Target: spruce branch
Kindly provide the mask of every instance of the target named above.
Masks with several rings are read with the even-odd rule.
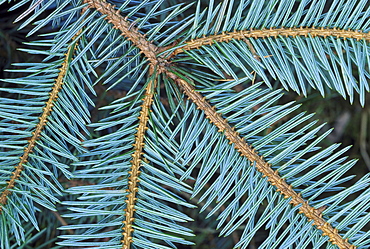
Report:
[[[317,229],[323,230],[322,236],[328,236],[331,243],[336,245],[341,249],[354,249],[357,247],[348,243],[348,238],[342,238],[337,229],[332,227],[322,216],[323,207],[316,209],[309,205],[309,202],[303,199],[300,194],[295,191],[292,186],[287,183],[284,179],[279,176],[279,172],[273,170],[270,164],[265,161],[263,157],[259,156],[257,151],[250,146],[235,130],[217,111],[212,105],[208,103],[204,97],[189,83],[172,72],[166,70],[166,75],[178,84],[191,101],[192,100],[197,106],[197,108],[203,110],[207,119],[217,127],[219,132],[223,133],[230,142],[240,154],[248,159],[252,164],[255,163],[257,170],[263,174],[263,177],[267,177],[267,181],[272,185],[276,187],[276,191],[283,195],[285,199],[291,198],[290,203],[294,206],[301,205],[299,208],[299,213],[303,213],[309,221],[313,221],[312,225],[315,225]]]
[[[233,40],[241,40],[249,38],[265,38],[272,37],[276,38],[280,36],[285,37],[292,37],[294,38],[298,36],[309,37],[321,37],[325,38],[330,36],[343,39],[352,38],[357,40],[361,40],[370,41],[370,34],[357,30],[347,30],[335,28],[323,28],[308,27],[292,28],[286,28],[275,28],[255,30],[236,30],[232,32],[222,32],[221,34],[217,34],[189,40],[184,42],[185,45],[177,48],[169,55],[169,59],[170,58],[186,51],[200,48],[201,46],[210,45],[221,42],[229,42]],[[169,49],[175,46],[171,46],[167,48]]]
[[[48,121],[48,117],[51,115],[54,104],[58,97],[58,95],[61,90],[64,83],[64,79],[68,71],[77,43],[73,42],[65,55],[65,58],[59,71],[58,77],[57,77],[50,93],[49,92],[50,97],[43,108],[43,112],[39,118],[39,121],[36,127],[35,131],[32,132],[32,137],[28,141],[28,145],[24,148],[24,152],[17,166],[15,166],[15,171],[13,171],[10,179],[7,183],[5,190],[1,193],[0,198],[0,214],[2,211],[2,207],[7,204],[8,197],[12,192],[12,191],[24,168],[24,164],[28,162],[28,159],[33,150],[36,145],[37,141],[40,137],[42,132]],[[80,30],[72,39],[72,41],[80,34]]]
[[[163,57],[157,56],[164,49],[156,46],[145,38],[134,25],[121,16],[119,11],[116,11],[114,6],[104,1],[96,0],[85,0],[89,8],[96,8],[101,14],[105,15],[109,23],[112,23],[114,28],[120,30],[125,37],[138,47],[151,64],[151,67],[157,66],[158,73],[163,73],[179,85],[187,96],[205,113],[207,118],[224,134],[231,144],[233,144],[240,154],[245,157],[254,164],[259,172],[261,172],[270,184],[276,187],[276,191],[280,192],[286,198],[291,198],[290,203],[294,206],[300,205],[299,209],[299,213],[303,213],[309,221],[313,221],[312,225],[323,232],[321,236],[328,236],[331,243],[336,245],[342,249],[354,249],[357,247],[348,243],[348,238],[344,239],[338,232],[338,230],[330,225],[322,216],[322,208],[315,209],[294,190],[291,185],[287,184],[285,180],[279,176],[278,172],[273,170],[270,164],[265,161],[263,157],[259,156],[258,152],[251,147],[234,129],[200,93],[186,80],[177,73],[168,68],[169,63]],[[188,42],[186,46],[177,49],[170,55],[173,56],[185,50],[189,50],[219,42],[227,42],[233,39],[258,38],[285,36],[309,36],[314,37],[319,36],[323,37],[330,36],[345,38],[352,38],[370,40],[368,34],[356,31],[318,28],[304,28],[294,29],[278,28],[280,29],[238,31],[205,37]],[[134,161],[132,165],[140,165],[140,156],[139,152],[141,144],[139,137],[144,135],[146,125],[145,121],[141,120],[142,125],[139,129],[135,145]],[[128,205],[128,209],[134,210],[134,195],[138,172],[131,173],[130,180],[130,186],[134,186],[129,190],[132,195],[127,201]],[[124,234],[125,238],[122,242],[130,244],[131,239],[130,235],[133,212],[126,212],[127,227]],[[144,99],[142,115],[147,111],[150,105],[148,94]],[[123,248],[130,248],[126,246],[124,243]],[[152,91],[149,95],[152,96]]]
[[[152,78],[146,88],[146,92],[141,107],[140,115],[138,118],[140,121],[135,135],[134,152],[132,155],[132,160],[130,161],[132,165],[130,170],[128,173],[130,174],[128,183],[129,187],[126,191],[128,192],[127,198],[126,202],[127,204],[125,212],[125,220],[123,221],[124,227],[122,228],[124,231],[122,235],[125,238],[121,241],[123,244],[122,249],[130,249],[133,241],[131,235],[133,231],[132,225],[135,219],[134,217],[136,197],[138,190],[137,186],[139,182],[140,169],[142,162],[143,148],[144,150],[145,142],[144,144],[145,133],[148,128],[149,113],[153,100],[154,93],[153,89],[155,88],[156,82],[156,75],[155,70],[151,67],[148,76]]]
[[[84,0],[84,3],[87,3],[89,8],[94,8],[102,14],[107,15],[105,19],[107,19],[108,23],[112,23],[114,28],[120,30],[122,33],[122,35],[132,42],[134,45],[140,49],[141,53],[144,53],[148,60],[154,65],[160,62],[157,58],[157,54],[158,48],[153,44],[145,38],[145,35],[141,34],[136,26],[125,18],[122,17],[119,10],[115,10],[115,6],[110,4],[105,1],[97,0]]]

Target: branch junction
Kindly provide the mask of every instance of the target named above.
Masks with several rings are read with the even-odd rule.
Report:
[[[219,132],[224,132],[225,136],[240,154],[248,158],[251,162],[255,162],[256,167],[271,184],[276,186],[277,190],[286,198],[291,198],[290,204],[295,206],[300,205],[299,212],[304,214],[315,226],[323,232],[321,236],[328,236],[331,243],[336,245],[341,249],[354,249],[357,247],[350,244],[347,239],[342,238],[337,229],[333,228],[322,216],[322,210],[313,208],[286,181],[279,176],[277,171],[274,171],[268,163],[245,141],[215,109],[205,99],[191,84],[170,71],[166,66],[162,57],[156,55],[172,47],[157,47],[149,41],[125,18],[120,15],[119,11],[115,10],[115,6],[105,2],[105,0],[85,0],[89,8],[96,8],[101,14],[105,15],[109,23],[112,23],[114,28],[120,30],[124,36],[140,49],[143,54],[147,57],[152,67],[157,66],[157,72],[165,74],[180,86],[188,97],[197,105],[199,109],[203,110],[206,116],[219,130]],[[167,58],[172,57],[184,51],[198,48],[205,45],[210,45],[217,42],[228,42],[234,39],[237,40],[248,38],[261,38],[285,36],[323,37],[332,36],[339,38],[349,38],[370,40],[370,35],[357,31],[333,29],[315,28],[304,28],[275,28],[259,30],[250,30],[229,32],[200,38],[189,41],[182,47],[177,48]],[[135,150],[132,162],[132,169],[130,173],[126,217],[122,243],[124,249],[129,249],[132,241],[131,233],[133,232],[132,224],[134,220],[134,205],[136,198],[137,186],[140,163],[143,146],[143,139],[146,127],[147,117],[153,96],[153,92],[148,91],[152,88],[148,85],[146,96],[143,101],[142,110],[139,127],[134,146]]]

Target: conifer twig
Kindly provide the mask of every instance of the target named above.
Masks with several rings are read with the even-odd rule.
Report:
[[[284,179],[279,176],[278,171],[274,171],[271,166],[271,165],[266,162],[263,157],[258,155],[258,152],[245,142],[244,138],[240,137],[238,133],[230,125],[216,110],[200,93],[196,91],[192,85],[172,72],[166,71],[166,75],[177,83],[188,97],[191,100],[205,113],[207,119],[217,127],[219,132],[222,132],[239,153],[250,161],[255,163],[257,170],[263,174],[263,177],[267,177],[267,181],[272,185],[276,187],[276,191],[281,193],[286,199],[291,198],[290,204],[294,206],[301,205],[299,208],[299,213],[303,213],[309,221],[313,221],[312,225],[314,225],[323,232],[322,236],[328,236],[331,243],[336,245],[341,249],[354,249],[357,247],[350,244],[347,239],[342,238],[337,229],[332,227],[322,216],[322,208],[316,209],[309,205],[309,202],[303,199],[300,194],[295,191],[292,186],[287,183]]]
[[[157,47],[145,38],[145,35],[141,34],[136,26],[125,18],[120,15],[120,11],[115,9],[115,6],[108,3],[104,0],[84,0],[84,3],[88,3],[88,8],[94,8],[102,14],[107,15],[105,19],[107,19],[109,23],[113,23],[113,28],[117,29],[121,31],[123,36],[125,36],[127,40],[131,41],[134,45],[140,49],[141,53],[144,53],[147,58],[154,65],[160,62],[157,58]]]
[[[155,68],[151,67],[149,72],[149,76],[154,78],[147,84],[145,96],[143,100],[143,104],[141,106],[140,116],[138,118],[140,121],[135,135],[134,152],[132,155],[131,165],[132,163],[131,169],[128,173],[130,174],[128,184],[128,189],[126,190],[128,193],[126,201],[125,218],[123,222],[124,226],[122,229],[124,230],[123,234],[122,247],[124,249],[130,249],[132,241],[132,237],[131,235],[133,231],[132,225],[134,220],[135,204],[137,199],[136,195],[138,191],[138,187],[137,186],[139,182],[140,169],[142,162],[143,148],[144,150],[145,142],[144,144],[145,133],[148,128],[147,125],[149,118],[149,114],[154,94],[153,89],[155,88],[156,82],[154,69]]]
[[[28,162],[28,158],[31,152],[32,153],[38,139],[40,138],[42,130],[43,130],[48,120],[47,120],[51,113],[55,102],[58,97],[58,94],[61,90],[64,83],[64,78],[67,74],[69,65],[72,59],[72,56],[77,45],[77,43],[70,46],[66,54],[66,56],[59,71],[60,71],[52,89],[50,93],[50,97],[43,108],[43,112],[39,118],[39,121],[36,127],[35,131],[32,132],[32,137],[28,141],[28,145],[24,148],[24,152],[20,159],[19,164],[15,167],[15,171],[13,171],[9,181],[8,181],[4,191],[0,194],[0,214],[2,211],[2,206],[6,204],[9,196],[12,192],[11,190],[13,189],[22,172],[24,168],[24,164]],[[80,30],[72,39],[73,40],[80,34]]]
[[[347,38],[353,38],[353,39],[370,41],[370,34],[361,31],[355,30],[347,30],[335,28],[312,28],[308,27],[292,28],[286,28],[275,28],[255,30],[242,30],[230,32],[223,32],[220,34],[211,35],[186,41],[184,42],[184,46],[177,48],[167,57],[170,58],[186,51],[199,48],[202,46],[209,45],[220,42],[229,42],[233,40],[244,40],[247,38],[265,38],[272,37],[276,38],[280,36],[285,37],[294,37],[298,36],[309,37],[324,37],[333,36],[333,37],[346,39]]]
[[[163,73],[179,85],[187,96],[204,112],[206,116],[226,137],[239,153],[250,161],[255,163],[257,170],[263,174],[272,185],[276,186],[276,191],[281,193],[286,198],[291,198],[290,204],[295,206],[300,205],[299,212],[304,214],[312,224],[322,231],[322,236],[328,236],[331,243],[336,245],[341,249],[354,249],[357,247],[350,244],[347,239],[342,238],[337,229],[333,228],[322,216],[322,210],[311,207],[308,202],[302,198],[300,193],[295,192],[291,185],[287,184],[285,180],[279,176],[278,172],[273,170],[269,164],[248,144],[239,135],[221,115],[207,101],[200,93],[196,91],[192,85],[169,70],[168,66],[170,62],[156,55],[164,51],[162,47],[158,47],[149,41],[125,18],[120,15],[119,11],[115,11],[115,6],[105,2],[105,0],[84,0],[84,2],[89,4],[88,8],[95,8],[100,12],[105,15],[109,23],[112,23],[114,28],[120,30],[124,36],[140,49],[150,62],[151,67],[157,66],[157,73]],[[227,42],[233,39],[239,40],[251,37],[256,38],[287,36],[309,36],[313,37],[318,36],[333,36],[347,38],[365,39],[370,40],[368,34],[355,31],[332,29],[302,28],[294,29],[280,28],[280,29],[238,31],[205,37],[190,41],[183,47],[176,49],[167,59],[185,50],[189,50],[197,48],[204,45],[208,45],[218,42]],[[123,242],[132,240],[127,230],[134,230],[130,227],[123,233],[125,237]],[[130,182],[137,181],[132,176],[136,174],[130,172]],[[126,213],[126,217],[132,222],[134,218]],[[144,133],[146,125],[140,130]],[[135,154],[134,161],[140,156]],[[133,200],[126,203],[134,203],[133,197],[128,197],[133,199]],[[124,243],[124,249],[129,249]],[[127,207],[134,210],[134,206]],[[129,246],[131,242],[127,242]]]

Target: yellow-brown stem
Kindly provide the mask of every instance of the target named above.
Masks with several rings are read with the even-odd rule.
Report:
[[[370,34],[358,31],[338,29],[336,28],[305,28],[301,27],[299,28],[274,28],[258,30],[244,30],[229,32],[223,32],[222,34],[212,35],[184,42],[185,45],[174,50],[169,57],[172,57],[185,51],[199,48],[202,46],[209,45],[220,42],[229,42],[232,40],[242,40],[248,38],[265,38],[272,37],[276,38],[280,36],[287,37],[294,37],[298,36],[311,37],[324,37],[333,36],[333,37],[346,39],[347,38],[353,38],[359,40],[363,39],[370,42]]]
[[[138,190],[137,186],[139,182],[138,178],[140,173],[139,169],[140,169],[142,159],[143,151],[145,145],[144,140],[145,131],[148,129],[147,124],[149,117],[150,108],[153,101],[154,92],[153,92],[156,82],[154,77],[154,80],[149,82],[146,88],[146,92],[141,107],[140,116],[138,117],[140,121],[135,136],[134,151],[131,162],[132,164],[131,169],[129,173],[128,189],[126,190],[128,193],[126,203],[125,215],[125,219],[123,222],[124,226],[123,227],[124,232],[122,233],[123,237],[122,244],[123,244],[122,249],[130,249],[132,241],[132,234],[133,230],[132,226],[134,219],[136,197]],[[151,78],[154,71],[152,66],[149,73]]]
[[[140,173],[139,169],[141,165],[144,145],[144,137],[147,126],[147,122],[149,118],[149,112],[154,96],[153,90],[155,83],[155,79],[154,82],[150,82],[147,86],[145,96],[143,100],[142,109],[139,116],[140,122],[137,131],[135,140],[133,156],[128,185],[129,185],[127,191],[128,193],[126,202],[125,217],[122,236],[123,234],[122,247],[124,249],[130,249],[132,241],[132,233],[134,229],[132,227],[134,219],[136,196],[138,190],[137,186],[139,181],[138,177]],[[103,0],[84,0],[84,3],[88,3],[88,8],[94,8],[102,14],[107,16],[106,18],[108,22],[113,24],[113,28],[120,30],[122,34],[144,53],[151,65],[149,74],[152,75],[154,71],[155,66],[160,63],[160,59],[157,58],[158,48],[153,44],[147,40],[143,34],[141,34],[135,26],[120,15],[120,12],[115,10],[115,6],[110,4]]]
[[[115,10],[115,6],[108,3],[104,0],[84,0],[84,3],[89,3],[88,8],[94,8],[102,14],[107,16],[108,23],[113,23],[113,28],[118,29],[122,32],[122,35],[132,42],[135,46],[139,48],[142,53],[144,53],[148,60],[154,65],[158,63],[157,56],[157,47],[145,38],[145,35],[141,34],[138,30],[138,28],[131,24],[127,19],[122,17],[119,10]]]
[[[69,63],[70,57],[74,50],[75,46],[71,46],[68,50],[66,57],[59,71],[60,71],[51,92],[50,91],[50,96],[44,108],[43,107],[43,112],[39,118],[39,121],[36,127],[35,131],[32,132],[32,137],[29,139],[28,144],[25,148],[23,153],[17,166],[15,166],[15,170],[12,174],[11,178],[7,183],[5,190],[1,193],[0,198],[0,214],[2,210],[2,206],[6,204],[9,196],[12,192],[10,190],[14,188],[16,180],[18,180],[24,168],[24,164],[27,163],[29,155],[33,150],[36,144],[36,142],[40,137],[43,129],[47,122],[47,120],[51,113],[52,109],[54,105],[54,101],[58,98],[58,94],[60,91],[64,83],[63,80],[68,70]],[[79,31],[73,39],[80,33]]]
[[[343,239],[336,228],[334,228],[322,218],[322,210],[311,207],[308,202],[303,199],[299,193],[295,192],[291,185],[287,184],[285,180],[280,177],[277,171],[274,171],[268,163],[249,145],[245,141],[234,129],[209,103],[199,92],[195,91],[194,87],[186,81],[172,73],[167,71],[166,73],[168,77],[174,80],[181,88],[188,97],[197,105],[198,109],[201,109],[209,120],[217,127],[219,132],[223,132],[226,137],[239,153],[250,161],[255,163],[257,170],[263,174],[263,177],[267,177],[267,180],[278,189],[276,191],[281,193],[286,198],[291,198],[290,204],[296,206],[301,204],[299,213],[303,213],[317,228],[323,231],[323,236],[328,236],[330,241],[341,249],[354,249],[357,247],[348,243],[348,239]]]
[[[215,109],[187,82],[168,70],[165,59],[156,55],[159,53],[165,51],[164,47],[157,47],[149,41],[140,33],[136,27],[131,27],[131,23],[121,16],[119,12],[111,5],[102,0],[84,0],[84,2],[89,4],[88,8],[95,8],[100,12],[105,15],[108,22],[113,24],[113,27],[120,30],[124,36],[140,49],[150,62],[151,66],[157,66],[157,73],[165,73],[168,77],[172,79],[183,89],[185,93],[199,108],[205,112],[207,118],[218,128],[243,156],[247,157],[251,162],[255,162],[257,168],[272,185],[276,186],[278,191],[286,198],[291,198],[290,203],[295,206],[300,205],[299,212],[304,214],[317,228],[323,231],[323,236],[328,236],[330,241],[341,249],[355,249],[356,247],[348,243],[348,239],[344,239],[339,235],[338,231],[322,218],[321,209],[315,209],[288,185],[268,163],[250,146],[239,135]],[[186,50],[194,49],[204,45],[208,45],[218,42],[227,42],[233,39],[238,40],[248,38],[260,38],[284,36],[309,36],[314,37],[319,36],[324,37],[329,36],[370,40],[369,34],[361,32],[346,30],[315,28],[277,28],[279,29],[260,30],[238,31],[205,37],[190,41],[184,46],[175,50],[171,55],[166,55],[167,59]],[[129,195],[127,200],[127,204],[124,238],[124,249],[129,249],[132,239],[131,235],[134,209],[134,204],[136,199],[135,195],[137,191],[137,176],[139,172],[141,153],[137,146],[143,146],[138,138],[140,134],[144,135],[146,123],[138,131],[135,144],[135,152],[133,155],[133,169],[137,167],[136,171],[131,170],[129,182]],[[149,110],[147,105],[143,104],[142,116],[146,115]],[[147,93],[144,102],[145,104],[147,97],[154,93]],[[140,119],[140,124],[144,121]]]

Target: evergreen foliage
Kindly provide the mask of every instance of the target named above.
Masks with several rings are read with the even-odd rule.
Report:
[[[366,0],[335,0],[328,5],[326,0],[232,0],[183,3],[167,0],[32,0],[22,0],[12,5],[10,12],[28,6],[15,21],[21,23],[20,28],[33,24],[28,36],[41,31],[40,40],[29,42],[26,53],[44,56],[42,62],[17,63],[14,71],[26,76],[1,80],[0,96],[0,248],[146,248],[151,249],[184,248],[193,245],[195,232],[187,224],[195,221],[188,210],[206,211],[210,226],[216,226],[221,237],[238,236],[235,241],[221,238],[213,248],[247,248],[257,236],[266,236],[258,242],[258,248],[339,248],[343,249],[370,248],[370,175],[366,174],[348,188],[342,185],[355,177],[347,173],[355,166],[356,160],[348,160],[344,154],[349,148],[335,144],[322,148],[320,144],[332,130],[321,132],[322,126],[311,120],[314,115],[298,111],[299,105],[293,102],[279,103],[286,89],[307,96],[317,90],[323,97],[332,90],[353,102],[357,97],[363,107],[369,90],[370,66],[370,3]],[[100,88],[107,94],[118,89],[123,94],[103,104]],[[282,89],[273,88],[277,81]]]

